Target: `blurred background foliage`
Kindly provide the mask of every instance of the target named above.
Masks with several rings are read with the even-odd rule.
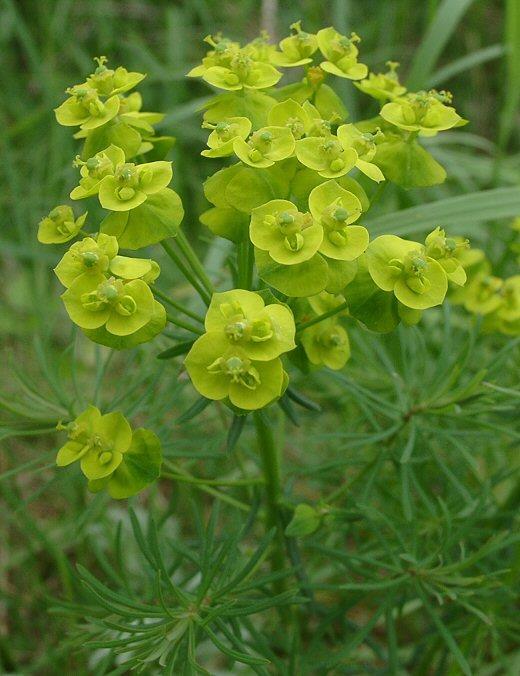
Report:
[[[68,129],[57,126],[52,111],[62,100],[64,89],[90,73],[93,56],[107,54],[111,64],[149,73],[141,88],[146,108],[167,113],[159,131],[174,134],[174,185],[186,205],[185,229],[217,280],[227,251],[197,223],[206,206],[200,185],[217,165],[198,156],[207,135],[200,127],[200,110],[209,90],[184,76],[205,51],[203,36],[220,31],[242,41],[254,38],[263,26],[277,39],[300,17],[309,32],[330,24],[362,35],[362,60],[377,72],[388,59],[401,61],[401,77],[416,88],[438,87],[453,90],[457,110],[472,124],[430,142],[430,149],[447,168],[449,181],[428,191],[388,188],[374,213],[385,213],[452,196],[520,183],[520,5],[517,0],[297,0],[289,1],[142,0],[0,0],[0,202],[1,300],[0,497],[3,503],[0,536],[0,666],[2,673],[126,673],[112,653],[94,647],[84,654],[78,648],[89,638],[100,639],[95,622],[85,624],[69,640],[70,618],[101,617],[104,606],[74,570],[78,561],[112,589],[126,588],[127,597],[157,603],[157,588],[148,585],[138,545],[133,544],[126,505],[86,495],[82,479],[73,472],[54,472],[55,424],[90,403],[117,409],[158,431],[164,443],[170,477],[134,504],[138,520],[154,514],[169,563],[188,585],[213,559],[193,553],[204,537],[192,524],[215,502],[222,503],[227,533],[238,532],[243,508],[258,497],[255,483],[236,486],[232,482],[259,475],[250,426],[232,455],[225,455],[227,415],[218,405],[180,426],[174,422],[196,399],[175,361],[157,362],[156,355],[171,345],[168,335],[130,354],[112,354],[77,337],[59,304],[59,285],[51,272],[60,251],[36,243],[36,223],[56,204],[64,201],[75,176],[70,162],[77,151]],[[286,636],[273,635],[268,615],[244,626],[249,638],[236,639],[242,651],[252,650],[273,662],[273,674],[514,674],[520,671],[518,607],[514,589],[518,582],[518,444],[518,343],[500,336],[481,336],[478,321],[449,308],[430,312],[420,326],[380,338],[352,326],[353,358],[343,373],[299,377],[299,388],[317,394],[325,414],[302,413],[299,427],[285,431],[287,503],[324,501],[345,510],[345,521],[304,541],[294,561],[301,592],[314,607],[299,619],[309,626]],[[498,275],[514,274],[518,264],[510,247],[517,237],[508,219],[491,220],[464,228],[472,243],[486,250]],[[201,640],[201,662],[212,673],[253,673],[253,666],[240,666]],[[338,85],[354,121],[377,111],[347,83]],[[161,287],[187,299],[191,290],[164,264]],[[252,557],[259,537],[252,527],[239,551]],[[49,617],[48,608],[56,597],[70,601]],[[184,646],[180,664],[191,665],[194,658]],[[115,555],[119,527],[127,544]],[[131,585],[124,581],[118,565],[134,576]],[[194,516],[188,496],[200,497]],[[162,673],[147,665],[143,673]],[[277,434],[285,435],[281,417]],[[255,590],[265,594],[265,580]]]

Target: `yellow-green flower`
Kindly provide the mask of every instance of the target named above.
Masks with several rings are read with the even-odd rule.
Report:
[[[268,252],[273,260],[284,265],[294,265],[310,259],[318,250],[323,239],[323,227],[319,224],[315,223],[310,213],[301,213],[294,204],[286,200],[273,200],[253,210],[250,225],[250,239],[257,248]]]
[[[218,88],[231,91],[237,91],[243,89],[262,89],[274,86],[280,79],[282,75],[274,66],[264,60],[258,60],[258,48],[248,47],[241,49],[239,45],[226,39],[217,39],[209,37],[205,39],[214,47],[203,60],[202,65],[195,67],[188,73],[188,77],[201,77],[210,84]]]
[[[125,164],[125,154],[123,150],[117,146],[111,144],[109,147],[97,153],[86,161],[77,156],[73,165],[80,168],[80,176],[79,185],[74,188],[70,194],[71,199],[75,200],[87,198],[98,193],[101,180],[107,176],[113,176],[116,172],[117,167]]]
[[[148,284],[154,281],[160,274],[159,264],[150,259],[133,258],[118,255],[118,243],[116,237],[100,233],[93,237],[87,237],[71,246],[69,250],[62,258],[54,270],[59,280],[65,287],[69,287],[82,274],[98,275],[108,273],[125,280],[141,279]]]
[[[87,216],[87,211],[76,219],[71,207],[67,205],[59,205],[52,210],[48,215],[40,221],[37,236],[39,242],[46,244],[56,244],[68,242],[76,236],[83,226]]]
[[[319,137],[309,137],[301,139],[297,141],[295,150],[297,158],[303,165],[318,172],[319,175],[325,178],[337,178],[344,175],[354,168],[358,159],[357,153],[353,148],[343,144],[337,136],[331,134]]]
[[[56,462],[58,466],[66,466],[79,460],[82,471],[88,479],[94,480],[103,478],[113,473],[123,460],[123,454],[129,449],[132,439],[132,431],[129,424],[121,413],[114,412],[103,415],[96,407],[91,406],[66,427],[68,434],[68,441],[58,452]]]
[[[204,320],[207,333],[223,335],[231,346],[239,347],[248,358],[260,361],[269,361],[296,347],[294,340],[295,332],[294,318],[290,309],[280,304],[265,305],[264,301],[259,294],[241,289],[214,294]]]
[[[203,40],[213,47],[202,60],[202,64],[194,67],[187,75],[189,77],[202,77],[208,69],[217,66],[229,68],[232,59],[240,51],[240,44],[218,34],[214,36],[208,36]]]
[[[148,484],[160,476],[160,469],[162,458],[160,441],[152,431],[140,428],[133,432],[128,422],[120,412],[113,412],[102,415],[98,408],[90,406],[73,421],[65,426],[61,425],[57,427],[68,432],[68,440],[58,452],[55,464],[63,468],[79,460],[82,472],[89,480],[89,488],[93,493],[106,488],[111,497],[118,499],[126,498],[137,493]]]
[[[172,178],[172,171],[171,162],[157,161],[138,165],[131,163],[123,163],[116,166],[114,174],[105,176],[100,182],[98,196],[102,207],[112,211],[128,211],[137,207],[145,202],[149,196],[160,192],[169,184]]]
[[[266,126],[254,132],[247,141],[242,138],[238,137],[233,141],[233,148],[235,153],[241,161],[250,166],[260,168],[266,168],[275,164],[275,162],[280,161],[289,157],[293,154],[295,147],[295,141],[290,129],[286,127],[270,126]]]
[[[259,361],[251,359],[241,345],[233,344],[222,331],[211,331],[202,336],[196,341],[185,359],[185,365],[194,386],[204,397],[214,400],[228,399],[235,406],[244,410],[254,410],[262,408],[281,396],[285,379],[281,360],[277,358],[270,361]]]
[[[465,270],[459,259],[456,255],[458,249],[469,247],[469,240],[464,240],[458,242],[453,238],[446,237],[445,231],[438,226],[425,238],[426,255],[438,261],[445,271],[449,280],[460,286],[465,284],[467,277]]]
[[[117,94],[121,94],[130,90],[142,81],[147,75],[137,72],[129,72],[125,67],[119,67],[114,70],[106,67],[107,59],[104,55],[94,59],[98,64],[96,70],[86,79],[86,84],[97,91],[99,95],[109,97]]]
[[[303,110],[310,120],[310,124],[306,131],[306,136],[311,137],[315,137],[334,138],[332,131],[333,124],[340,122],[342,118],[339,117],[333,113],[330,118],[325,119],[315,106],[307,100],[302,103]]]
[[[105,101],[102,101],[98,92],[95,88],[91,87],[87,85],[77,85],[66,90],[70,96],[65,102],[55,109],[55,113],[58,123],[64,126],[80,126],[82,130],[86,131],[95,129],[105,124],[117,116],[120,106],[120,99],[118,95],[112,96]]]
[[[248,118],[242,117],[230,117],[213,125],[207,122],[203,123],[203,127],[212,129],[207,142],[209,149],[202,151],[202,155],[208,157],[224,157],[233,154],[233,141],[238,138],[245,140],[251,132],[252,124]]]
[[[319,252],[330,258],[343,261],[352,261],[359,257],[367,248],[369,241],[368,231],[362,226],[352,224],[360,217],[362,210],[361,203],[355,195],[338,185],[336,181],[331,180],[319,185],[312,190],[309,196],[309,207],[314,220],[322,226],[324,233],[322,242],[319,248]]]
[[[408,94],[384,105],[380,113],[383,119],[403,130],[417,132],[424,136],[432,136],[441,131],[464,125],[466,121],[458,115],[454,108],[446,104],[452,102],[451,93],[432,90]]]
[[[118,251],[117,238],[100,233],[95,240],[93,237],[87,237],[73,244],[70,248],[64,255],[54,270],[59,280],[65,287],[69,287],[74,281],[78,277],[83,274],[93,274],[99,276],[100,273],[106,273],[109,268],[110,260],[114,258]]]
[[[359,53],[356,45],[361,39],[353,32],[350,37],[344,36],[332,27],[328,27],[319,31],[317,37],[319,48],[326,60],[320,64],[321,68],[325,71],[337,76],[353,80],[359,80],[365,78],[368,72],[367,66],[358,62],[357,58]]]
[[[334,370],[338,370],[342,368],[350,357],[350,346],[347,332],[339,323],[335,317],[330,318],[317,323],[302,331],[301,337],[301,341],[309,361],[313,364],[318,366],[323,365]]]
[[[148,285],[142,279],[135,279],[127,282],[98,273],[94,274],[84,273],[75,279],[67,290],[61,296],[71,320],[83,329],[95,329],[105,326],[108,332],[120,336],[129,335],[137,331],[150,321],[154,311],[154,297]]]
[[[503,304],[503,293],[504,281],[500,278],[483,271],[474,278],[468,286],[467,291],[464,295],[464,306],[470,312],[482,315],[487,315],[497,310]]]
[[[358,82],[354,82],[354,86],[364,93],[382,102],[390,100],[403,96],[406,92],[406,87],[399,82],[398,76],[396,71],[399,64],[389,60],[386,64],[389,70],[385,73],[369,73],[367,78]]]
[[[337,131],[337,136],[343,147],[346,148],[350,147],[356,151],[357,157],[355,165],[360,171],[373,180],[377,182],[386,180],[380,168],[372,162],[377,150],[375,139],[382,135],[378,129],[374,134],[367,132],[361,132],[352,124],[346,124],[340,126]]]
[[[294,33],[279,42],[280,52],[275,52],[272,56],[271,62],[278,66],[289,67],[302,66],[312,61],[311,56],[318,50],[318,41],[316,35],[308,33],[302,30],[301,25],[301,20],[292,24],[290,28]]]
[[[279,127],[287,127],[291,132],[295,140],[298,140],[311,131],[312,124],[312,120],[309,114],[305,108],[293,99],[287,99],[287,100],[277,104],[269,111],[268,120],[269,125]]]
[[[421,310],[441,304],[445,297],[448,286],[447,276],[442,266],[434,259],[426,255],[424,246],[415,242],[405,240],[393,235],[382,235],[373,240],[368,247],[366,254],[367,263],[369,272],[375,284],[384,291],[393,292],[396,298],[404,305],[412,309]]]

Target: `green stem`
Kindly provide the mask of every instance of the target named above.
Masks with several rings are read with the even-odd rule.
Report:
[[[273,572],[280,572],[285,566],[285,557],[284,553],[285,545],[283,530],[283,519],[280,511],[281,489],[281,476],[279,450],[276,444],[271,426],[261,411],[257,411],[253,414],[265,485],[266,503],[266,525],[268,529],[276,528],[276,537],[273,543],[271,558],[271,565]],[[276,581],[276,593],[284,592],[284,579]]]
[[[202,324],[204,324],[204,318],[177,302],[170,298],[164,293],[157,288],[153,288],[153,292],[156,296],[175,309],[189,317],[197,321]]]
[[[298,334],[304,330],[330,317],[331,317],[348,308],[348,303],[344,302],[331,310],[298,325],[296,332]]]
[[[166,242],[162,240],[161,245],[167,254],[172,260],[186,279],[193,287],[201,297],[205,304],[209,306],[211,298],[210,294],[206,291],[199,281],[194,275],[188,266],[184,262],[176,251]]]
[[[180,319],[167,314],[167,321],[180,328],[182,328],[198,335],[203,335],[204,331],[203,329],[184,321]]]
[[[214,294],[214,287],[205,270],[198,256],[187,239],[184,233],[180,230],[177,235],[176,242],[178,246],[188,261],[193,271],[198,277],[206,290],[207,290],[209,294]]]
[[[247,241],[238,243],[238,256],[237,260],[238,282],[238,287],[244,289],[249,290],[252,288],[254,259],[254,251],[252,243],[248,240]]]

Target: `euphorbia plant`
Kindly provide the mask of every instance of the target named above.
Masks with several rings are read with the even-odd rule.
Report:
[[[223,284],[216,288],[186,236],[195,224],[181,224],[184,214],[179,196],[169,187],[173,172],[165,158],[173,139],[157,136],[154,127],[163,116],[142,111],[141,95],[131,91],[145,75],[108,67],[104,56],[84,82],[68,89],[69,98],[55,110],[58,123],[79,128],[75,136],[84,144],[74,163],[79,175],[70,200],[96,200],[106,213],[99,224],[65,204],[56,207],[40,223],[38,238],[43,243],[63,244],[77,238],[54,269],[65,290],[62,297],[66,311],[88,339],[114,349],[129,349],[158,337],[169,323],[186,333],[166,353],[183,358],[187,374],[201,398],[193,407],[192,416],[215,400],[229,410],[230,447],[235,443],[249,415],[254,419],[265,482],[267,525],[291,536],[317,528],[323,516],[300,504],[289,516],[281,502],[280,452],[271,426],[271,409],[278,406],[290,417],[293,403],[313,408],[314,404],[291,385],[292,372],[324,368],[340,370],[352,355],[347,328],[355,322],[371,332],[389,333],[402,324],[417,325],[424,311],[442,304],[448,293],[507,333],[518,329],[518,280],[492,281],[484,265],[482,274],[470,272],[474,253],[466,239],[450,237],[440,224],[419,243],[390,234],[375,237],[362,223],[380,186],[390,181],[404,188],[432,186],[445,180],[445,171],[419,141],[465,123],[452,106],[451,94],[443,91],[409,92],[398,80],[396,63],[390,62],[388,73],[371,74],[361,60],[358,35],[343,36],[331,27],[309,35],[298,22],[276,47],[263,36],[243,46],[219,35],[205,39],[212,48],[188,76],[201,78],[219,92],[205,104],[202,127],[208,131],[207,148],[200,153],[217,167],[202,187],[210,206],[199,219],[215,235],[233,243]],[[133,430],[119,411],[101,412],[92,406],[72,420],[62,422],[70,437],[57,456],[60,467],[78,460],[93,492],[106,488],[113,498],[128,498],[160,476],[160,441],[150,429]],[[153,259],[123,254],[159,244],[193,289],[193,300],[183,304],[154,287],[161,270]],[[381,105],[377,117],[353,121],[333,88],[335,77],[348,80]],[[280,86],[284,69],[303,68],[303,79]],[[275,568],[284,557],[280,536],[272,544]],[[205,305],[204,318],[193,304]],[[469,275],[471,289],[463,289]]]

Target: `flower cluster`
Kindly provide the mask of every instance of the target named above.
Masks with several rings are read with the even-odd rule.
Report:
[[[189,74],[221,91],[206,104],[202,127],[209,132],[203,156],[224,163],[204,184],[204,193],[211,206],[200,219],[213,233],[236,244],[229,261],[231,291],[218,292],[179,227],[184,212],[178,195],[169,188],[173,166],[164,159],[174,139],[154,133],[161,114],[143,112],[140,94],[131,91],[145,76],[140,73],[108,68],[105,57],[98,57],[96,70],[67,91],[68,99],[55,110],[59,124],[80,128],[74,136],[84,144],[74,163],[79,175],[70,200],[92,200],[107,212],[95,230],[87,228],[87,212],[77,216],[69,204],[56,207],[39,224],[38,239],[45,244],[72,243],[54,270],[66,290],[61,297],[70,317],[91,340],[120,350],[153,339],[169,321],[192,334],[172,352],[185,355],[185,367],[196,390],[207,399],[223,402],[239,415],[265,407],[285,397],[289,381],[285,357],[304,372],[317,367],[342,368],[351,355],[346,323],[356,321],[371,331],[390,332],[399,322],[418,323],[424,310],[442,304],[448,292],[456,299],[469,276],[471,283],[464,301],[478,296],[479,311],[489,307],[489,316],[505,330],[517,325],[518,287],[514,277],[500,288],[501,304],[481,301],[485,294],[465,263],[465,256],[474,255],[465,240],[452,239],[438,226],[421,244],[388,234],[373,238],[363,223],[373,193],[387,180],[406,188],[442,183],[446,172],[418,141],[465,123],[451,105],[451,95],[443,91],[409,92],[399,81],[396,62],[389,62],[387,73],[370,73],[360,59],[358,35],[344,36],[331,26],[311,35],[297,22],[276,46],[264,35],[244,45],[219,35],[206,38],[211,50]],[[58,454],[58,465],[79,459],[93,491],[106,487],[116,498],[133,493],[154,478],[161,460],[157,438],[143,429],[133,433],[120,413],[102,414],[92,406],[68,426],[69,441]],[[153,288],[161,269],[154,260],[124,255],[177,235],[173,248],[164,243],[165,250],[208,307],[205,319]],[[328,81],[337,77],[352,81],[358,90],[380,102],[380,115],[368,120],[348,121],[348,111]],[[279,87],[284,69],[305,68],[302,80]],[[191,319],[168,315],[157,296]]]
[[[153,126],[162,120],[163,114],[142,112],[142,99],[138,92],[129,93],[146,75],[119,67],[114,70],[107,67],[105,57],[98,57],[96,69],[83,82],[67,89],[68,99],[55,110],[57,120],[61,125],[80,128],[74,137],[83,141],[83,148],[72,164],[79,171],[78,184],[69,195],[71,200],[95,200],[106,213],[99,225],[92,230],[87,224],[87,211],[76,217],[72,207],[66,204],[55,207],[39,224],[38,239],[45,244],[63,244],[75,239],[54,269],[65,290],[61,297],[68,315],[90,340],[117,349],[130,348],[153,338],[164,329],[167,319],[165,308],[155,299],[153,286],[160,273],[159,265],[154,260],[123,255],[122,249],[137,250],[176,235],[184,213],[180,199],[168,186],[172,178],[172,166],[164,157],[174,142],[173,137],[157,136]],[[57,464],[63,466],[78,460],[93,492],[106,488],[112,497],[121,498],[135,494],[160,475],[161,451],[159,440],[151,431],[140,429],[133,431],[121,413],[101,414],[97,408],[91,406],[66,428],[70,439],[58,453]]]
[[[154,433],[142,427],[133,431],[125,417],[120,412],[112,412],[102,415],[98,408],[90,406],[73,421],[66,425],[60,424],[58,428],[67,431],[68,439],[58,452],[56,462],[58,466],[63,467],[79,461],[82,472],[88,480],[89,491],[96,492],[106,489],[111,497],[119,499],[129,497],[137,493],[159,476],[162,457],[160,441]]]
[[[291,308],[297,323],[297,347],[288,357],[303,370],[324,365],[335,370],[343,367],[351,353],[344,319],[357,320],[373,331],[392,331],[401,320],[410,325],[419,321],[422,311],[442,303],[450,286],[464,285],[465,272],[455,256],[459,247],[439,227],[420,244],[389,234],[372,239],[362,223],[370,204],[366,189],[387,180],[408,187],[433,184],[445,179],[443,170],[417,140],[465,123],[452,107],[448,92],[408,92],[397,77],[397,63],[390,62],[388,73],[372,74],[359,60],[358,35],[343,36],[331,26],[314,34],[306,33],[298,21],[278,46],[269,44],[265,35],[243,46],[218,35],[207,39],[212,48],[188,76],[201,78],[222,92],[207,103],[202,127],[210,130],[204,157],[231,159],[204,183],[205,196],[212,205],[200,219],[215,234],[253,251],[259,288],[269,290],[275,300]],[[200,338],[185,362],[195,387],[207,398],[230,398],[234,405],[246,408],[224,388],[225,360],[210,361],[227,344],[225,338]],[[331,75],[352,80],[359,90],[381,102],[380,116],[373,119],[347,124],[345,106],[326,81]],[[305,75],[300,82],[276,88],[282,68],[305,67]],[[208,376],[208,366],[218,371],[219,385]],[[237,386],[239,376],[225,375]],[[246,380],[260,386],[245,370]],[[276,376],[277,397],[282,381]]]
[[[85,230],[87,212],[77,217],[70,205],[58,205],[39,223],[38,240],[46,244],[61,244],[82,236],[81,240],[72,244],[55,269],[57,277],[66,288],[62,298],[69,316],[91,340],[117,349],[128,348],[149,340],[161,332],[166,323],[166,309],[155,299],[151,286],[160,273],[159,264],[150,260],[119,255],[119,249],[137,250],[176,235],[183,216],[182,204],[177,194],[168,187],[172,177],[172,163],[161,159],[171,146],[173,138],[156,136],[152,125],[163,119],[161,114],[141,112],[142,100],[137,92],[127,94],[146,76],[120,67],[113,70],[107,67],[105,57],[98,57],[98,68],[84,82],[68,89],[69,98],[54,111],[59,124],[81,128],[75,137],[84,140],[82,153],[72,163],[79,171],[78,185],[69,193],[72,200],[94,199],[108,212],[94,232]],[[151,159],[144,162],[138,160],[136,155]]]
[[[70,87],[65,92],[70,96],[55,111],[57,122],[63,126],[78,127],[75,138],[84,140],[82,157],[86,160],[112,144],[122,148],[127,159],[147,153],[154,155],[158,152],[162,153],[173,144],[174,138],[156,136],[153,126],[161,121],[165,115],[158,113],[142,112],[142,98],[138,92],[127,94],[145,78],[145,74],[127,71],[123,66],[114,70],[107,67],[107,57],[102,56],[95,59],[98,67],[81,83]]]
[[[242,410],[252,410],[262,408],[281,396],[288,383],[288,377],[283,368],[280,356],[295,348],[295,322],[291,310],[282,304],[275,303],[267,305],[258,293],[240,289],[214,294],[206,315],[205,324],[206,333],[195,342],[185,360],[186,367],[194,385],[204,397],[214,400],[227,400],[235,407]]]

